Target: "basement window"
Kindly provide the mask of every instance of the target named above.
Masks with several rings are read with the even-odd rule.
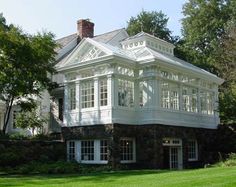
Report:
[[[189,140],[188,143],[188,161],[197,161],[198,159],[198,145],[196,140]]]

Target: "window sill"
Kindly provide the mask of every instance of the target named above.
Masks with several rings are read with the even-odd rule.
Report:
[[[86,161],[82,160],[84,161],[80,161],[80,163],[85,164],[108,164],[108,161],[93,161],[95,160],[90,161]]]
[[[120,161],[121,164],[136,163],[136,162],[137,161],[133,160],[128,161],[130,160],[126,161]]]
[[[198,159],[188,159],[189,162],[193,162],[198,161]]]

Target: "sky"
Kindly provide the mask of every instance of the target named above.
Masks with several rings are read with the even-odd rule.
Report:
[[[77,26],[76,23],[78,19],[86,19],[88,18],[95,23],[95,35],[100,34],[114,30],[127,27],[127,22],[131,16],[135,16],[143,10],[148,11],[161,11],[169,17],[168,28],[172,31],[173,35],[181,36],[181,19],[183,18],[182,11],[182,6],[188,0],[0,0],[0,11],[6,19],[8,24],[12,23],[21,27],[26,32],[32,34],[43,31],[49,31],[55,34],[57,39],[74,33],[76,33]]]

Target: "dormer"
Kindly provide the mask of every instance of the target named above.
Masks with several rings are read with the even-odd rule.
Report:
[[[123,49],[128,50],[135,50],[139,48],[145,47],[150,48],[155,51],[170,55],[174,56],[174,50],[175,46],[172,44],[156,37],[147,33],[143,32],[141,32],[129,38],[128,38],[121,42],[122,46]]]

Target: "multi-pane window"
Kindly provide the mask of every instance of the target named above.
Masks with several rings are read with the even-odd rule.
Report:
[[[177,110],[179,110],[179,94],[177,90],[172,90],[171,93],[171,108]]]
[[[197,141],[195,140],[189,140],[188,143],[188,160],[190,161],[197,160],[198,158],[198,152]]]
[[[118,104],[119,106],[132,107],[134,106],[134,96],[133,91],[134,93],[134,83],[130,81],[121,79],[118,79]]]
[[[200,93],[200,101],[201,113],[203,114],[207,114],[207,105],[206,92],[202,91]]]
[[[71,161],[75,160],[75,142],[73,141],[69,141],[68,144],[68,160]]]
[[[89,108],[94,107],[94,82],[92,81],[86,81],[81,84],[81,102],[82,108]]]
[[[134,140],[132,139],[121,139],[120,142],[120,157],[121,161],[134,161]]]
[[[164,108],[168,108],[168,109],[170,108],[175,110],[179,110],[179,93],[178,88],[176,84],[172,84],[167,82],[162,82],[161,86],[162,92],[161,98],[162,98],[161,106]]]
[[[183,103],[183,109],[184,111],[188,111],[189,113],[190,109],[190,95],[187,87],[183,87],[182,93]]]
[[[81,141],[81,160],[84,161],[90,161],[94,160],[94,141],[92,140],[84,140],[86,141]]]
[[[100,87],[100,106],[106,106],[107,104],[107,79],[102,79],[99,81]]]
[[[106,140],[101,140],[100,143],[100,160],[103,161],[107,161],[108,159],[108,141]]]
[[[76,89],[75,84],[71,85],[69,87],[68,93],[69,92],[68,94],[69,98],[69,110],[73,110],[76,109]]]
[[[192,91],[191,107],[191,111],[194,112],[198,112],[197,103],[198,102],[197,97],[197,89],[193,88]]]

